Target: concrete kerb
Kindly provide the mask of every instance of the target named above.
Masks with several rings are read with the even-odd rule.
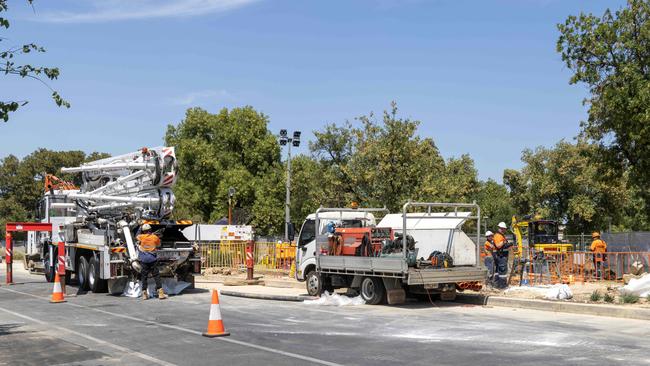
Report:
[[[302,302],[306,300],[313,300],[318,298],[304,295],[279,295],[263,294],[246,292],[234,291],[223,289],[219,290],[221,295],[236,297],[248,298],[257,299],[268,300],[283,301]]]
[[[221,283],[228,286],[236,286],[247,285],[245,278],[234,276],[229,276],[225,277],[221,276],[212,275],[208,276],[196,277],[196,283]],[[261,277],[258,283],[252,283],[269,287],[284,288],[296,288],[301,289],[305,288],[305,284],[294,280],[288,280],[268,278]]]
[[[543,300],[531,299],[511,298],[492,296],[471,295],[459,294],[456,299],[457,302],[478,305],[518,308],[544,311],[569,313],[596,316],[603,316],[644,320],[650,320],[650,309],[633,307],[598,304],[572,303],[574,302]]]

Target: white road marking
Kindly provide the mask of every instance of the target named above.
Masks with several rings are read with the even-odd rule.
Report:
[[[287,352],[233,339],[221,337],[222,338],[215,338],[215,340],[226,342],[264,351],[310,362],[330,366],[344,366],[340,364],[290,352]],[[180,331],[191,334],[202,336],[202,332],[178,326],[160,323],[129,316],[128,315],[112,313],[107,311],[69,302],[59,304],[59,306],[66,305],[81,308],[92,311],[112,316],[126,319],[142,323]],[[48,297],[39,296],[20,291],[9,289],[2,287],[0,290],[2,290],[25,295],[40,299],[44,299],[49,301]]]
[[[167,366],[176,366],[176,365],[127,348],[75,331],[46,322],[26,315],[20,314],[4,308],[0,307],[0,310],[17,317],[42,325],[80,337],[87,339],[103,346],[107,346],[119,351],[127,353],[157,364]]]

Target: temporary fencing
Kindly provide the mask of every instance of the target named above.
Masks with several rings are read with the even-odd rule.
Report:
[[[587,251],[559,253],[553,253],[529,250],[522,258],[511,260],[512,268],[511,282],[526,282],[532,285],[537,284],[546,284],[599,281],[614,281],[623,282],[625,275],[637,275],[650,272],[650,252],[610,252],[603,254],[599,254]]]
[[[201,257],[202,269],[211,268],[229,268],[236,269],[245,268],[246,250],[246,241],[221,241],[223,242],[197,243],[201,250]],[[260,242],[255,242],[254,259],[254,269],[279,270],[284,270],[289,271],[295,260],[296,246],[290,243]]]

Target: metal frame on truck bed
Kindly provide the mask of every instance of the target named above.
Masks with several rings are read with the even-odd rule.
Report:
[[[425,294],[431,292],[454,293],[459,284],[476,283],[478,288],[486,277],[486,269],[480,264],[480,207],[474,203],[442,203],[408,202],[402,206],[401,221],[401,226],[391,227],[394,231],[402,232],[401,253],[378,256],[356,256],[330,255],[329,251],[322,248],[328,245],[328,233],[323,233],[318,230],[316,234],[316,270],[320,275],[325,288],[347,287],[360,290],[362,296],[369,304],[383,302],[385,294],[389,303],[403,303],[407,291],[413,294]],[[425,236],[434,237],[433,232],[437,230],[445,230],[449,232],[445,243],[437,243],[446,246],[445,253],[449,254],[454,244],[457,232],[462,232],[462,225],[468,220],[476,220],[476,240],[471,248],[461,249],[470,257],[474,258],[473,262],[455,266],[420,266],[431,253],[418,253],[418,249],[407,249],[409,233],[420,231]],[[330,212],[388,212],[385,208],[354,209],[348,208],[327,208],[321,207],[315,213],[315,228],[321,227],[319,214]],[[422,224],[422,220],[451,220],[453,228],[435,229],[426,224]],[[408,212],[415,208],[426,208],[426,212]],[[432,212],[432,209],[441,209],[454,210],[446,212]],[[470,212],[459,212],[459,209],[470,209]],[[363,292],[374,288],[375,293]],[[376,227],[382,228],[381,221]],[[392,220],[381,220],[388,222]]]

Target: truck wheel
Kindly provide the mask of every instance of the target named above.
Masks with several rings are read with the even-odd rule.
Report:
[[[361,289],[360,293],[365,302],[370,305],[375,305],[379,304],[384,301],[385,293],[385,288],[381,279],[376,277],[365,277],[361,283]]]
[[[89,263],[86,257],[81,256],[78,260],[77,271],[77,275],[76,275],[80,290],[86,291],[89,289],[88,274]]]
[[[306,285],[307,291],[310,296],[320,296],[322,293],[322,282],[320,277],[315,270],[311,270],[306,276]]]
[[[93,256],[90,260],[88,271],[88,283],[90,290],[94,293],[98,293],[105,292],[107,285],[106,281],[100,278],[100,267],[99,262],[97,258]]]
[[[47,282],[53,282],[55,278],[55,266],[54,266],[50,263],[50,259],[48,254],[46,254],[43,260],[43,268],[45,277]],[[54,254],[54,258],[57,258],[57,253],[55,249]]]

